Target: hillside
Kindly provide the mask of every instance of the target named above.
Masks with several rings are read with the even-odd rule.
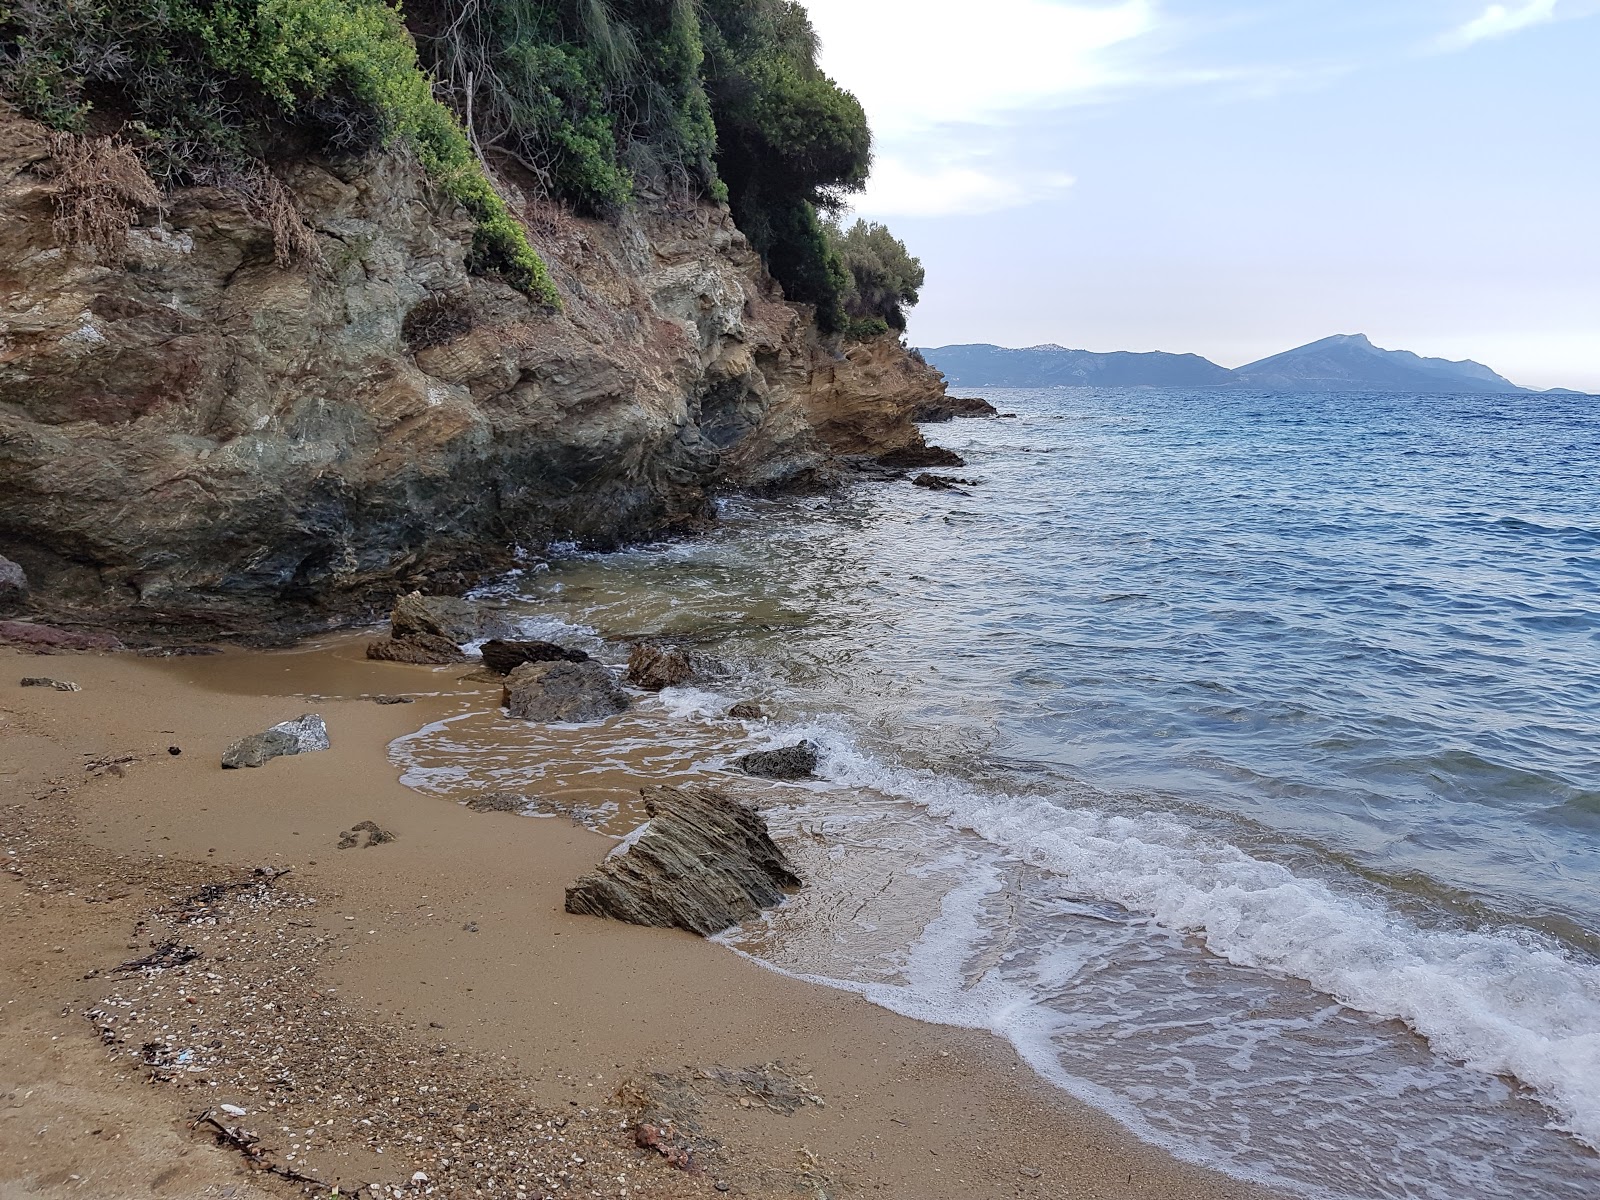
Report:
[[[1336,335],[1231,370],[1194,354],[1110,352],[1097,353],[1051,345],[1014,349],[985,344],[943,346],[920,351],[931,365],[942,371],[951,385],[965,388],[1083,386],[1112,387],[1223,387],[1286,391],[1364,390],[1424,393],[1445,391],[1494,393],[1525,391],[1480,363],[1451,361],[1378,348],[1364,335]]]

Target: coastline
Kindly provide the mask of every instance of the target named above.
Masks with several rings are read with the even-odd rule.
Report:
[[[567,821],[475,812],[402,786],[387,745],[496,684],[457,682],[468,670],[367,663],[355,637],[298,649],[159,660],[122,655],[1,655],[12,677],[47,672],[80,683],[78,694],[1,684],[8,836],[6,972],[25,984],[0,1036],[5,1075],[17,1080],[6,1123],[5,1196],[145,1193],[165,1170],[180,1169],[156,1194],[213,1195],[266,1181],[239,1178],[241,1158],[187,1128],[204,1107],[229,1101],[261,1114],[224,1069],[139,1092],[151,1069],[121,1048],[108,1058],[84,1013],[139,979],[183,986],[209,959],[150,976],[106,971],[150,948],[129,949],[134,922],[195,883],[293,867],[276,889],[312,900],[229,917],[256,949],[236,938],[218,975],[242,972],[258,990],[276,969],[314,981],[352,1040],[391,1044],[394,1079],[422,1088],[459,1054],[497,1112],[562,1113],[562,1152],[573,1176],[548,1194],[785,1195],[1252,1197],[1271,1193],[1172,1158],[1040,1080],[1003,1042],[985,1033],[930,1026],[876,1008],[858,996],[787,977],[695,937],[564,914],[563,888],[610,850],[611,841]],[[326,1182],[404,1184],[411,1194],[472,1194],[471,1187],[444,1182],[427,1120],[451,1130],[463,1115],[439,1101],[407,1145],[389,1141],[379,1157],[360,1106],[383,1110],[383,1096],[341,1100],[339,1123],[300,1151],[297,1168]],[[220,750],[239,735],[310,710],[326,717],[334,748],[234,773],[218,769]],[[698,1125],[704,1174],[681,1173],[633,1143],[627,1100],[643,1091],[675,1098],[684,1126]],[[769,1076],[823,1099],[786,1114],[713,1077],[780,1065]],[[338,851],[339,833],[367,819],[398,835],[388,844]],[[91,1111],[125,1125],[127,1136],[51,1134]],[[240,1047],[271,1034],[271,1020],[238,1021]],[[402,691],[417,703],[381,707],[362,697]],[[260,950],[281,935],[292,949]],[[284,1134],[262,1132],[284,1154]]]

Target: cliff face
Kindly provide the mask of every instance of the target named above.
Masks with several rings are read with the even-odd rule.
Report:
[[[43,128],[0,113],[0,554],[21,562],[48,608],[235,624],[269,609],[299,611],[307,622],[422,581],[457,581],[503,562],[511,547],[569,539],[602,544],[694,526],[708,518],[716,490],[816,486],[836,478],[840,459],[921,444],[909,412],[943,383],[891,340],[833,352],[819,345],[805,312],[785,303],[725,211],[704,205],[632,213],[616,224],[578,220],[553,208],[528,207],[530,233],[562,291],[562,312],[543,311],[501,283],[466,273],[470,226],[405,157],[391,153],[352,164],[299,161],[284,176],[322,260],[280,269],[269,226],[225,192],[197,189],[170,196],[164,212],[146,212],[117,256],[60,245],[52,229],[57,191]]]

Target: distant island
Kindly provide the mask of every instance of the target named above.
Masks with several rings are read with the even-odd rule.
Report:
[[[1128,387],[1207,387],[1285,391],[1372,390],[1421,393],[1436,392],[1520,393],[1536,390],[1522,388],[1478,362],[1423,357],[1408,351],[1381,349],[1363,334],[1332,336],[1231,370],[1194,354],[1116,352],[1098,353],[1050,344],[1018,349],[982,344],[923,348],[920,353],[956,387],[1042,387],[1065,386]]]

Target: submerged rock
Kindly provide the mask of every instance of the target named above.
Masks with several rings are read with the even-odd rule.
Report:
[[[626,710],[630,704],[629,698],[602,663],[592,660],[581,662],[561,661],[523,664],[512,671],[505,681],[502,701],[511,716],[527,720],[556,723],[573,723],[600,720]]]
[[[651,643],[642,642],[634,645],[630,652],[627,670],[628,681],[645,690],[657,692],[687,682],[693,675],[693,668],[687,656],[678,651],[670,650]]]
[[[814,743],[807,740],[792,745],[768,751],[755,751],[736,758],[733,763],[747,774],[777,780],[793,780],[813,777],[819,761],[819,749]]]
[[[315,714],[307,714],[293,720],[280,723],[260,733],[250,735],[235,742],[224,753],[222,763],[223,769],[256,768],[277,757],[327,750],[331,744],[323,719]]]
[[[571,650],[554,643],[543,641],[516,641],[495,639],[484,643],[481,649],[482,660],[488,669],[500,675],[508,675],[518,666],[530,662],[564,661],[577,662],[588,661],[589,655],[581,650]]]
[[[735,704],[729,709],[728,716],[737,719],[751,720],[764,719],[766,714],[762,707],[757,703],[748,701],[743,701]]]
[[[707,787],[680,788],[660,786],[641,791],[650,820],[628,837],[598,868],[566,889],[567,912],[608,917],[646,926],[682,928],[706,936],[716,934],[781,901],[787,889],[801,886],[800,878],[771,837],[763,817],[755,809]]]
[[[479,793],[468,798],[465,805],[469,810],[477,812],[496,812],[521,813],[529,802],[527,797],[520,793],[502,790]]]

